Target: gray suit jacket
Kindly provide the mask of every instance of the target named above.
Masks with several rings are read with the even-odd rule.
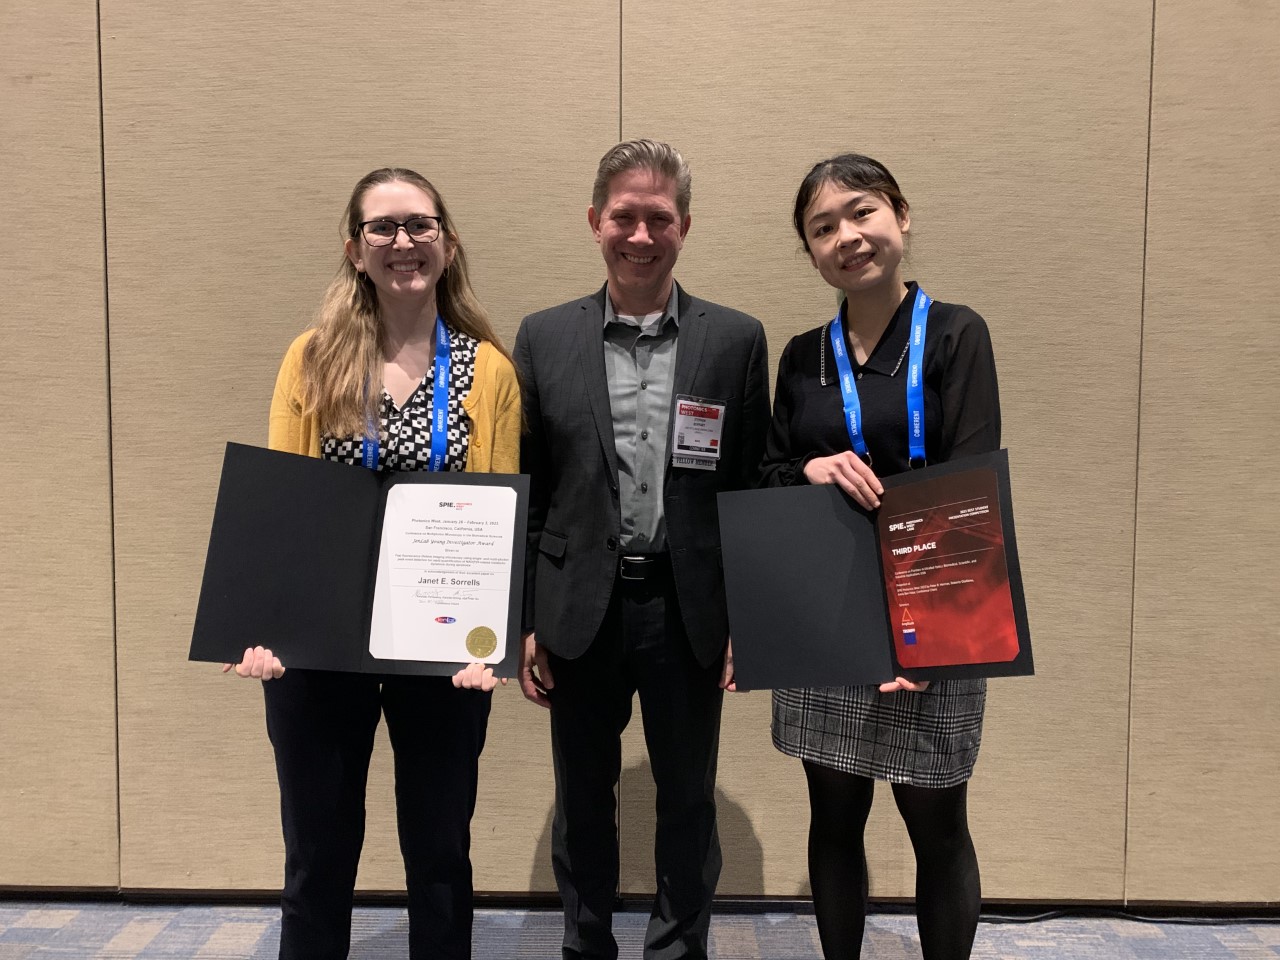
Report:
[[[606,290],[526,317],[516,338],[515,357],[524,397],[527,433],[522,444],[522,471],[532,476],[524,606],[524,628],[536,630],[538,641],[561,657],[574,658],[586,651],[603,622],[615,581],[621,520],[617,463],[605,365],[603,328]],[[664,502],[667,539],[684,623],[695,655],[704,666],[720,657],[728,634],[716,498],[717,492],[752,487],[757,478],[770,416],[767,379],[767,348],[763,327],[753,317],[688,295],[678,288],[679,332],[673,395],[687,394],[726,402],[720,461],[714,472],[670,466],[671,435],[667,438]]]

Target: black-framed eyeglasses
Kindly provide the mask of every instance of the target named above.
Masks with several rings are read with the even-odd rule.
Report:
[[[442,217],[418,216],[401,222],[389,219],[378,219],[359,222],[357,226],[369,246],[383,246],[392,244],[402,227],[410,238],[415,243],[432,243],[439,237],[442,227]]]

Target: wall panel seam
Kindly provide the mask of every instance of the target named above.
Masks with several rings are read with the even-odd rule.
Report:
[[[1138,530],[1140,505],[1142,418],[1142,393],[1144,366],[1145,311],[1146,307],[1151,187],[1151,163],[1153,120],[1157,0],[1152,0],[1149,59],[1147,148],[1145,161],[1142,260],[1139,313],[1139,349],[1137,361],[1137,379],[1133,524],[1133,544],[1131,558],[1131,577],[1128,698],[1124,818],[1124,834],[1122,856],[1122,898],[1125,905],[1129,903],[1129,864],[1131,824],[1131,803],[1133,792],[1134,700],[1134,664],[1136,629]]]
[[[618,124],[617,143],[623,140],[623,82],[624,60],[623,33],[624,0],[618,0]],[[621,894],[623,872],[621,866],[624,861],[624,834],[621,819],[622,799],[622,782],[620,778],[615,785],[615,834],[618,839],[618,857],[619,869],[615,894]]]
[[[618,134],[617,139],[620,143],[623,138],[623,6],[624,0],[618,0],[618,33],[619,37],[618,54]]]
[[[107,209],[104,86],[101,0],[96,0],[95,5],[100,166],[100,194],[101,198],[105,400],[106,404],[105,421],[107,452],[107,506],[108,512],[111,589],[110,593],[113,684],[115,776],[116,847],[116,889],[122,888],[122,815],[120,755],[120,707],[116,529],[115,502],[112,385],[111,380],[111,346]]]

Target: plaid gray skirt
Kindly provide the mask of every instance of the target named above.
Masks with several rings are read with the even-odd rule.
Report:
[[[901,691],[882,695],[875,686],[831,687],[774,690],[771,728],[774,744],[782,753],[861,776],[885,781],[934,788],[950,787],[969,780],[979,751],[986,693],[985,679],[939,681],[920,693]]]

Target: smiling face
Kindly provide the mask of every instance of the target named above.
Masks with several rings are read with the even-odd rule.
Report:
[[[874,190],[847,187],[829,179],[815,194],[803,216],[804,237],[814,266],[828,283],[852,296],[868,291],[884,283],[902,285],[901,268],[904,235],[910,227],[908,212],[897,213],[889,200]]]
[[[375,287],[380,302],[429,306],[434,303],[437,282],[454,257],[454,245],[444,231],[431,243],[419,243],[412,240],[404,229],[397,229],[393,243],[383,246],[370,246],[361,233],[345,242],[346,255],[358,271],[364,272]],[[437,206],[430,194],[413,184],[403,181],[378,183],[369,188],[361,199],[360,221],[383,219],[401,222],[417,217],[439,217]]]
[[[588,220],[605,261],[610,295],[618,312],[638,315],[663,309],[669,297],[673,270],[691,222],[690,216],[679,216],[676,198],[677,187],[674,180],[643,166],[619,173],[610,180],[607,198],[601,210],[589,207]]]

